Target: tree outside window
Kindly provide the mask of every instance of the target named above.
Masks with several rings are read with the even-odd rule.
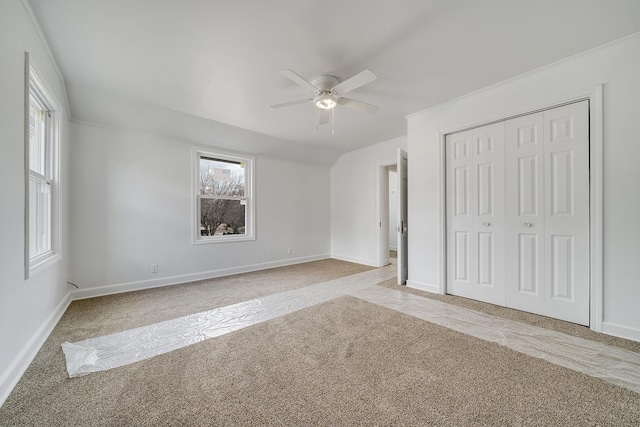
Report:
[[[198,207],[198,234],[197,239],[203,242],[211,241],[244,240],[244,238],[253,238],[250,212],[251,202],[251,160],[227,156],[217,155],[206,153],[198,153],[198,187],[197,191]]]

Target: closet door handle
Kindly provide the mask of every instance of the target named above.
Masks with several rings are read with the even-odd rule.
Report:
[[[524,225],[525,227],[529,227],[528,228],[533,226],[533,224],[529,222],[525,222]]]
[[[483,222],[483,224],[486,228],[487,227],[491,226],[491,223],[489,222]]]

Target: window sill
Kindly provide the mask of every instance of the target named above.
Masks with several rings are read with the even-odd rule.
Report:
[[[29,266],[27,279],[34,277],[36,275],[62,259],[62,255],[59,253],[54,253],[52,252],[46,256],[40,257],[33,261],[29,260]]]
[[[247,241],[252,241],[256,240],[255,236],[246,235],[241,237],[231,236],[224,236],[204,238],[199,238],[193,241],[193,245],[205,245],[212,244],[227,243]]]

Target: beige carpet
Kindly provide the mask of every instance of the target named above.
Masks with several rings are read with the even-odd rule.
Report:
[[[266,425],[618,425],[635,425],[640,419],[640,395],[564,368],[350,297],[342,298],[132,365],[71,380],[62,378],[59,367],[52,374],[43,370],[28,394],[20,393],[0,411],[0,425]]]
[[[56,337],[59,329],[63,331],[66,340],[73,341],[112,333],[204,311],[311,285],[370,270],[372,267],[331,259],[318,261],[230,276],[102,297],[75,301],[70,306],[51,336]]]
[[[60,343],[123,330],[369,270],[365,267],[333,260],[328,260],[213,280],[74,302],[0,411],[0,426],[27,425],[45,426],[94,425],[360,425],[364,424],[447,425],[640,425],[640,395],[608,383],[354,298],[345,297],[128,366],[73,379],[67,378]]]

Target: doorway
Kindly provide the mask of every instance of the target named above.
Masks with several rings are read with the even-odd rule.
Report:
[[[378,241],[377,258],[377,264],[379,267],[388,265],[393,261],[397,261],[397,238],[396,234],[397,220],[397,164],[389,162],[378,166],[378,204],[379,208],[377,226]]]
[[[377,176],[377,204],[378,208],[377,235],[377,266],[389,265],[392,254],[397,256],[398,276],[398,284],[405,284],[408,277],[408,223],[407,218],[408,214],[407,203],[408,176],[407,172],[408,158],[406,150],[398,149],[396,161],[379,164]]]
[[[398,242],[396,230],[396,225],[398,221],[398,211],[399,197],[397,189],[398,184],[397,171],[397,165],[388,166],[388,210],[389,220],[386,228],[389,236],[388,249],[390,262],[396,262],[397,260]]]

